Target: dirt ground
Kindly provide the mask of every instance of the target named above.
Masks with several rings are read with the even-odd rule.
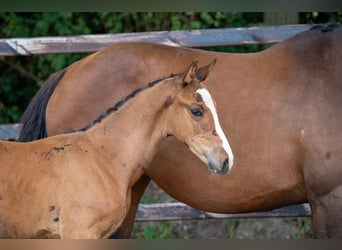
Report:
[[[131,238],[163,238],[168,239],[172,238],[181,239],[295,239],[310,238],[310,230],[311,218],[267,218],[265,219],[233,219],[205,220],[173,221],[151,222],[135,222],[134,229]],[[168,195],[152,182],[147,189],[142,199],[145,202],[151,203],[156,202],[177,202],[173,198]]]

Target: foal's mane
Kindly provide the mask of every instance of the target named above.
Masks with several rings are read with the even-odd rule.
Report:
[[[150,88],[154,86],[159,83],[161,83],[165,80],[176,76],[180,74],[170,74],[170,75],[157,80],[151,82],[147,85],[136,89],[116,103],[116,104],[108,109],[103,113],[95,120],[79,130],[80,131],[85,131],[92,127],[96,124],[99,123],[105,118],[112,113],[116,111],[122,106],[129,100],[136,96],[139,93],[148,88]]]

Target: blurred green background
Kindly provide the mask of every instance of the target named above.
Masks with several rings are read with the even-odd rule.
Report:
[[[342,22],[342,12],[327,13],[313,12],[291,13],[272,13],[252,12],[244,13],[208,12],[140,12],[136,13],[128,12],[57,12],[28,13],[2,12],[0,16],[0,38],[79,35],[84,34],[103,34],[168,30],[178,30],[252,26],[282,24],[309,23]],[[50,74],[59,70],[88,54],[55,54],[9,57],[0,57],[0,123],[11,123],[18,122],[22,113],[30,100]],[[263,49],[263,46],[252,46],[216,47],[211,49],[222,51],[241,52],[253,52]]]

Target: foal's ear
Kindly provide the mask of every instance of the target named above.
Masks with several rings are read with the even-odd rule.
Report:
[[[185,87],[190,83],[196,78],[197,78],[196,73],[197,75],[197,68],[198,60],[194,60],[188,68],[183,74],[181,74],[179,79],[182,83],[182,86]]]
[[[211,70],[212,70],[216,63],[217,59],[214,59],[212,62],[198,69],[197,73],[196,74],[197,79],[202,82],[203,81],[207,78]]]

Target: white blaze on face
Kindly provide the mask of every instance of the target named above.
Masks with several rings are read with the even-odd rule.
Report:
[[[220,125],[216,109],[213,102],[212,98],[208,90],[202,88],[195,91],[200,94],[205,104],[209,109],[212,113],[215,126],[215,129],[217,133],[221,139],[223,146],[223,147],[227,153],[229,158],[229,168],[230,170],[233,165],[233,161],[234,157],[231,148],[227,139]]]

